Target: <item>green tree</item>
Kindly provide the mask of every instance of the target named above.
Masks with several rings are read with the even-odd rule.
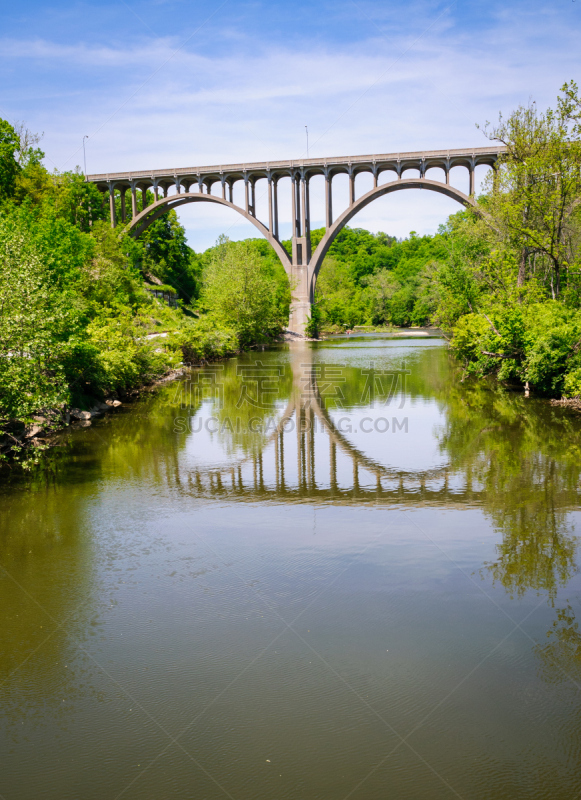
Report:
[[[495,373],[498,379],[523,382],[538,392],[552,396],[581,394],[580,319],[578,310],[581,291],[581,134],[577,85],[571,83],[564,86],[555,111],[539,112],[533,104],[518,109],[487,132],[490,138],[502,142],[507,147],[488,183],[488,193],[479,200],[479,209],[454,216],[447,225],[449,252],[438,273],[440,296],[438,315],[454,332],[452,345],[464,362],[467,372]]]
[[[243,346],[256,342],[265,341],[280,332],[285,322],[276,301],[276,285],[263,260],[251,242],[231,242],[223,236],[214,251],[210,262],[206,270],[202,295],[203,306],[214,313],[216,318],[235,330]]]
[[[147,275],[153,275],[165,284],[172,286],[186,303],[191,303],[199,297],[200,287],[200,265],[195,253],[187,244],[185,230],[180,223],[174,210],[171,210],[150,225],[140,238],[143,249],[142,271]]]
[[[4,427],[13,420],[29,420],[39,409],[61,407],[68,399],[68,386],[62,361],[69,337],[80,327],[78,311],[69,294],[60,290],[58,282],[32,240],[28,237],[26,228],[15,224],[15,219],[0,220],[0,427]]]
[[[498,124],[484,126],[489,139],[503,143],[507,149],[488,181],[487,190],[486,215],[494,240],[516,252],[516,285],[521,286],[530,280],[540,281],[555,300],[573,277],[571,273],[578,264],[581,182],[581,130],[579,122],[580,104],[577,85],[572,82],[564,85],[555,110],[549,109],[544,113],[539,112],[534,103],[517,108],[505,121],[501,114]]]
[[[387,270],[381,270],[373,274],[365,277],[362,281],[363,285],[366,287],[365,296],[371,312],[372,320],[373,324],[384,324],[392,321],[392,302],[394,297],[397,293],[401,286],[400,282],[395,279],[391,271]]]
[[[16,182],[16,178],[20,169],[19,165],[16,159],[16,153],[19,147],[19,139],[15,130],[6,120],[0,119],[0,202],[4,201],[12,197],[14,193]]]

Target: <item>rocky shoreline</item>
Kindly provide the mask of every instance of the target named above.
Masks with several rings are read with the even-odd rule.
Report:
[[[581,411],[581,397],[576,397],[574,398],[550,399],[550,405],[572,409],[577,411]]]

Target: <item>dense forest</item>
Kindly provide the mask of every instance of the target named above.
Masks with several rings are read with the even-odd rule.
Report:
[[[230,241],[223,237],[205,253],[196,254],[187,244],[184,230],[173,210],[152,224],[137,241],[120,226],[112,231],[102,194],[78,172],[50,172],[45,168],[39,138],[22,126],[0,120],[0,455],[23,447],[31,431],[61,425],[73,407],[87,408],[103,399],[126,394],[184,364],[220,357],[275,338],[287,324],[291,290],[281,264],[265,240]],[[446,331],[467,375],[490,373],[543,395],[577,397],[581,392],[581,106],[575,82],[563,86],[555,109],[540,113],[533,102],[483,129],[486,137],[507,147],[473,208],[452,215],[433,237],[412,234],[402,242],[387,234],[346,228],[334,240],[321,271],[309,331],[342,330],[358,325],[401,326],[437,324]],[[313,248],[325,231],[311,231]]]

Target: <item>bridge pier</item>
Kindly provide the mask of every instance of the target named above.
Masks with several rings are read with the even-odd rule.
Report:
[[[294,263],[294,258],[290,274],[291,290],[291,304],[289,320],[289,330],[300,335],[305,335],[305,327],[311,315],[312,307],[312,300],[310,296],[309,285],[309,271],[307,265]],[[297,245],[293,239],[293,251],[298,250],[303,246],[299,243]]]
[[[291,197],[293,228],[291,241],[292,245],[292,252],[289,278],[291,286],[291,306],[288,326],[289,330],[302,336],[305,336],[305,328],[311,316],[313,298],[311,294],[309,265],[311,260],[310,217],[309,179],[303,170],[292,175],[291,186]],[[275,228],[278,229],[278,209],[274,211]]]

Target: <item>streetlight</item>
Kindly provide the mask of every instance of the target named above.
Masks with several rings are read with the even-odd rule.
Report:
[[[83,137],[83,145],[84,165],[84,171],[85,181],[87,178],[86,160],[85,143],[85,139],[88,139],[89,137],[90,136],[86,135],[84,136]]]
[[[306,137],[307,147],[307,160],[309,157],[309,147],[308,132],[308,128],[305,124]]]

